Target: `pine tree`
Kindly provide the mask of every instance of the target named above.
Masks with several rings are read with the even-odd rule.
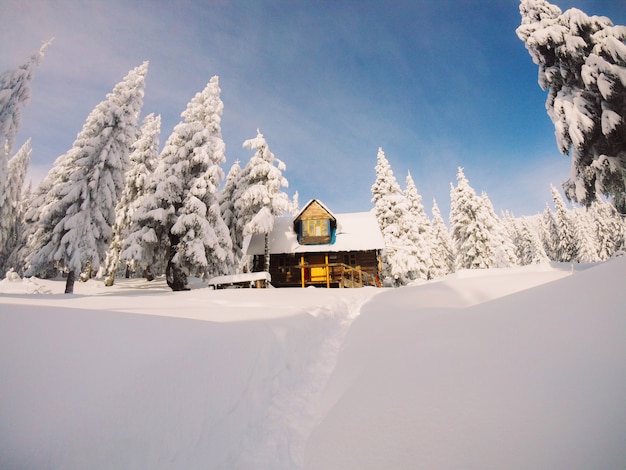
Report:
[[[219,195],[219,201],[222,217],[229,230],[233,248],[233,258],[234,256],[233,271],[241,271],[244,256],[243,253],[243,237],[240,233],[237,226],[238,216],[235,206],[235,196],[241,183],[240,176],[242,170],[240,164],[239,160],[236,160],[231,167],[227,175],[225,184]]]
[[[113,234],[107,257],[106,269],[108,273],[107,284],[112,286],[121,260],[126,261],[125,265],[126,277],[129,277],[130,271],[136,269],[136,262],[133,258],[123,259],[121,255],[122,248],[133,227],[133,216],[136,209],[136,203],[148,190],[158,157],[161,117],[151,113],[144,118],[140,131],[139,137],[132,147],[132,152],[129,157],[130,166],[126,174],[124,189],[116,207],[116,220],[113,229]]]
[[[52,41],[48,41],[36,52],[32,54],[29,60],[16,69],[5,72],[0,76],[0,154],[8,159],[8,155],[12,152],[17,134],[20,126],[22,113],[21,108],[28,104],[31,98],[31,93],[30,84],[32,80],[35,67],[38,66]],[[2,180],[4,174],[0,174],[0,180]]]
[[[8,162],[8,177],[5,187],[5,203],[0,206],[0,276],[3,276],[5,271],[9,268],[8,259],[12,252],[18,247],[21,242],[23,230],[22,226],[23,222],[22,190],[30,159],[31,151],[30,138]]]
[[[433,200],[432,215],[433,213],[432,225],[432,236],[433,242],[431,254],[432,265],[431,278],[440,278],[455,271],[455,260],[456,256],[454,251],[454,247],[447,228],[439,210],[436,200]]]
[[[418,192],[410,172],[407,172],[406,183],[404,193],[407,203],[407,211],[404,215],[405,223],[406,227],[407,245],[409,249],[408,267],[406,276],[409,280],[422,279],[426,280],[431,278],[432,263],[431,254],[432,247],[431,236],[431,225],[422,203],[422,197]]]
[[[594,220],[592,224],[595,230],[595,237],[598,257],[602,261],[606,260],[613,256],[623,246],[624,232],[624,225],[622,221],[622,216],[619,215],[613,206],[601,200],[597,200],[592,205],[590,209],[590,217]]]
[[[496,262],[496,255],[492,238],[493,225],[484,206],[484,200],[477,196],[464,174],[463,169],[459,167],[457,175],[457,187],[451,186],[451,204],[450,221],[451,233],[457,255],[456,262],[456,269],[483,269],[493,267]]]
[[[406,259],[410,252],[412,241],[407,238],[404,232],[406,228],[404,216],[408,211],[408,202],[397,181],[382,148],[379,148],[377,154],[376,179],[370,190],[373,196],[372,201],[375,206],[374,211],[385,242],[385,247],[382,253],[383,277],[387,283],[393,283],[396,287],[404,284],[407,280],[408,268]]]
[[[555,214],[547,205],[542,215],[542,225],[543,229],[542,236],[542,241],[544,249],[549,259],[553,261],[559,261],[558,249],[559,231],[555,216]]]
[[[591,263],[600,261],[598,254],[597,243],[592,225],[592,221],[586,208],[577,208],[572,211],[572,220],[574,227],[574,236],[577,245],[576,250],[577,256],[576,261],[584,263]]]
[[[16,69],[7,71],[0,75],[0,217],[5,223],[0,222],[0,273],[3,269],[9,249],[7,244],[10,237],[8,225],[12,223],[5,219],[19,205],[19,201],[11,199],[15,187],[9,188],[11,177],[9,173],[9,158],[12,153],[21,122],[22,116],[22,108],[28,104],[31,98],[31,91],[30,84],[32,80],[35,68],[39,64],[51,42],[49,40],[23,64]]]
[[[217,198],[217,189],[224,176],[220,164],[225,161],[225,147],[221,134],[221,116],[223,111],[218,76],[213,76],[202,92],[197,93],[181,115],[182,119],[166,142],[154,175],[157,184],[154,193],[146,194],[141,200],[133,220],[142,227],[142,231],[134,233],[129,249],[123,251],[123,257],[136,256],[142,253],[155,253],[164,246],[168,246],[166,274],[167,283],[173,291],[188,290],[188,274],[203,276],[227,272],[232,262],[232,246],[226,225],[222,219]],[[141,245],[141,253],[134,252],[133,245]]]
[[[270,264],[269,241],[269,236],[274,224],[274,218],[282,215],[290,210],[291,206],[288,196],[281,188],[288,187],[288,182],[282,173],[286,168],[284,163],[273,155],[263,135],[257,129],[257,137],[243,142],[243,147],[255,151],[249,162],[241,172],[239,179],[240,183],[235,194],[235,208],[237,215],[238,245],[241,238],[253,234],[265,234],[265,271],[269,271]]]
[[[516,265],[518,262],[514,245],[501,220],[496,214],[493,205],[484,191],[481,197],[482,204],[482,208],[485,213],[485,218],[489,221],[488,223],[491,227],[491,239],[495,256],[495,261],[493,267],[500,268],[504,268]]]
[[[539,67],[539,86],[548,92],[546,108],[555,126],[558,148],[565,155],[571,155],[572,167],[569,180],[563,185],[567,198],[588,206],[595,200],[598,193],[612,197],[617,208],[622,213],[626,213],[626,138],[626,79],[626,27],[615,26],[608,18],[595,16],[590,17],[581,11],[573,8],[563,12],[557,7],[544,0],[522,0],[520,6],[522,21],[517,30],[517,35],[525,44],[533,60]]]
[[[552,196],[555,207],[555,211],[554,218],[556,226],[556,239],[553,240],[555,247],[555,260],[561,262],[574,262],[577,258],[577,244],[575,236],[575,227],[568,210],[563,199],[556,188],[553,185],[551,188]]]
[[[549,261],[548,257],[544,249],[540,238],[529,222],[528,218],[524,217],[520,219],[510,219],[515,226],[515,237],[514,241],[516,248],[517,258],[521,266],[545,263]]]
[[[143,94],[147,62],[131,71],[89,115],[72,148],[55,162],[56,170],[51,172],[42,183],[42,188],[49,188],[43,203],[38,209],[36,239],[31,241],[34,250],[30,262],[29,273],[34,274],[49,267],[50,263],[58,263],[68,271],[66,293],[72,293],[75,276],[85,268],[91,268],[97,270],[106,253],[115,219],[115,208],[124,186],[124,177],[131,145],[137,137],[137,121],[143,102]]]

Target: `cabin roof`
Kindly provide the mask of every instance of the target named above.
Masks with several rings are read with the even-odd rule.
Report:
[[[336,220],[336,217],[330,209],[324,204],[320,201],[316,199],[310,199],[303,207],[293,218],[294,222],[301,218],[304,213],[313,203],[317,203],[322,209],[326,211],[332,220]]]
[[[273,230],[270,234],[270,254],[358,251],[376,250],[384,248],[384,241],[374,211],[354,213],[334,214],[337,222],[336,234],[334,243],[310,245],[300,245],[293,227],[294,220],[301,215],[302,211],[295,216],[280,217],[275,219]],[[264,234],[256,234],[249,238],[248,246],[244,251],[249,255],[264,255]]]

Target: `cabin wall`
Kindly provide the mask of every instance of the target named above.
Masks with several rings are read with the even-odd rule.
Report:
[[[368,274],[368,279],[378,279],[379,271],[379,258],[376,250],[368,251],[290,254],[272,254],[270,260],[270,266],[271,284],[276,287],[301,287],[303,271],[301,267],[301,261],[304,256],[305,268],[304,272],[305,278],[305,285],[321,285],[326,286],[329,280],[331,287],[342,287],[342,274],[350,267]],[[262,271],[264,264],[264,255],[256,255],[253,260],[253,271]],[[326,265],[326,256],[328,256],[328,265]],[[328,268],[328,278],[326,273]]]

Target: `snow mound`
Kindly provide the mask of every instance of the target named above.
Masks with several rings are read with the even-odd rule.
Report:
[[[626,365],[626,292],[621,286],[626,266],[625,257],[580,272],[568,266],[540,266],[493,271],[462,272],[439,281],[398,289],[258,289],[169,291],[163,281],[121,280],[108,289],[98,282],[77,283],[74,295],[62,295],[63,281],[30,280],[50,290],[52,295],[29,295],[22,279],[0,281],[0,441],[0,468],[238,468],[242,469],[495,468],[620,468],[626,458],[623,442],[626,431]]]

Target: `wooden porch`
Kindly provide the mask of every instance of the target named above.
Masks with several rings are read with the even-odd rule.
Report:
[[[272,255],[270,266],[272,284],[276,287],[306,287],[311,286],[331,288],[355,288],[369,286],[380,287],[377,273],[376,264],[366,263],[364,267],[358,264],[359,259],[352,254],[351,260],[356,263],[352,265],[339,261],[341,257],[336,254],[323,254],[291,255]],[[363,262],[376,257],[363,254]],[[262,257],[254,264],[262,265]]]

